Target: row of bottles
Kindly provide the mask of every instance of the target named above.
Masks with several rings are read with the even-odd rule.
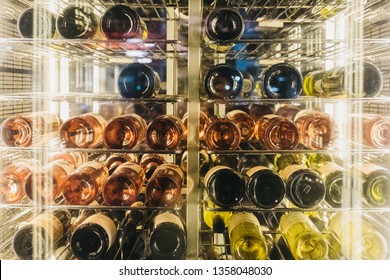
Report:
[[[258,96],[270,99],[289,99],[296,98],[303,93],[308,96],[325,97],[340,97],[353,96],[374,97],[380,94],[383,84],[383,76],[378,67],[369,62],[365,61],[362,66],[356,64],[339,66],[326,71],[314,71],[309,73],[303,78],[301,72],[293,65],[286,63],[278,63],[263,69],[258,77],[253,77],[248,73],[243,73],[234,66],[226,63],[215,65],[206,71],[203,78],[203,91],[212,99],[225,99],[248,98],[254,93]],[[356,76],[361,73],[363,84],[362,95],[357,94],[356,83]],[[348,87],[346,83],[350,80]]]
[[[118,149],[122,148],[131,149],[145,141],[149,148],[157,150],[173,150],[178,148],[181,144],[186,129],[182,120],[174,115],[161,115],[157,117],[148,124],[143,118],[136,114],[131,114],[115,117],[107,122],[104,117],[97,113],[87,113],[75,116],[68,119],[62,123],[56,114],[45,112],[35,112],[30,114],[12,116],[3,121],[0,128],[3,141],[7,146],[24,147],[39,145],[59,136],[60,140],[64,147],[75,148],[93,148],[104,145],[108,148]]]
[[[89,39],[98,36],[102,39],[139,39],[144,40],[148,38],[148,30],[144,21],[137,11],[126,5],[115,5],[107,9],[102,16],[99,23],[92,6],[79,4],[67,6],[56,16],[50,11],[42,7],[26,9],[19,17],[17,23],[19,34],[24,38],[52,38],[57,32],[63,39]],[[34,11],[39,13],[39,19],[34,15]]]
[[[388,207],[390,202],[390,170],[373,162],[357,163],[347,169],[333,161],[332,157],[325,155],[310,155],[310,159],[306,162],[304,154],[281,154],[275,156],[274,168],[270,168],[264,160],[263,165],[256,164],[246,167],[237,168],[237,162],[233,160],[231,165],[228,159],[217,159],[214,167],[208,170],[203,179],[203,184],[212,203],[219,207],[227,208],[240,205],[253,205],[261,209],[268,209],[285,206],[303,208],[312,208],[322,205],[327,208],[338,208],[361,207],[365,205],[369,207]],[[360,193],[361,200],[351,201],[353,193]]]
[[[33,159],[19,160],[7,166],[1,170],[0,191],[0,203],[5,204],[12,204],[20,202],[26,196],[38,205],[63,204],[64,200],[69,205],[88,205],[101,195],[105,205],[116,206],[130,206],[137,200],[139,196],[145,193],[148,206],[175,207],[181,202],[181,192],[185,181],[184,174],[178,165],[167,162],[163,155],[153,154],[143,155],[138,164],[136,158],[126,154],[113,154],[107,158],[105,162],[89,161],[84,157],[76,166],[72,164],[74,158],[83,153],[63,153],[52,156],[53,160],[41,168],[39,162]]]
[[[27,221],[20,223],[19,228],[12,237],[12,243],[13,251],[19,259],[49,259],[55,256],[55,251],[68,251],[67,258],[73,258],[86,260],[111,259],[142,259],[146,258],[157,259],[180,259],[185,252],[187,243],[184,222],[177,213],[169,212],[148,212],[136,209],[124,211],[118,211],[72,210],[59,209],[39,214]],[[143,205],[143,201],[136,201],[136,207]]]
[[[375,260],[386,259],[388,250],[388,242],[384,236],[387,230],[380,226],[368,215],[345,212],[324,213],[304,212],[267,212],[263,215],[257,215],[247,212],[214,212],[203,209],[204,223],[216,233],[223,233],[229,245],[222,251],[218,244],[213,244],[214,248],[213,258],[223,258],[227,255],[231,255],[233,259],[254,259],[261,260],[268,259],[325,260],[352,259]]]
[[[15,147],[27,147],[43,144],[59,136],[61,142],[64,147],[75,148],[95,148],[103,145],[108,148],[117,149],[131,149],[139,146],[145,142],[150,149],[161,150],[173,150],[178,149],[187,135],[187,113],[181,119],[174,115],[161,115],[153,119],[149,124],[140,116],[136,114],[130,114],[114,117],[108,122],[99,113],[87,113],[71,117],[62,123],[57,115],[49,112],[36,112],[31,114],[11,116],[2,122],[0,129],[3,142],[6,146]],[[270,150],[281,150],[296,149],[300,144],[309,149],[315,150],[328,148],[336,134],[336,126],[331,116],[323,112],[311,110],[299,110],[293,107],[283,107],[274,114],[263,115],[257,122],[247,113],[241,110],[234,110],[227,113],[225,118],[216,118],[212,120],[205,114],[201,112],[199,138],[204,141],[210,150],[236,150],[240,144],[248,141],[255,137],[263,148]],[[390,144],[388,136],[390,129],[390,119],[382,116],[365,114],[361,116],[354,115],[349,118],[352,128],[362,123],[363,144],[373,148],[387,148]]]

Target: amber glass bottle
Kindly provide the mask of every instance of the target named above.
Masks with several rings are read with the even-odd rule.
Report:
[[[144,170],[145,172],[146,178],[149,179],[152,175],[157,167],[168,162],[165,155],[163,154],[143,154],[140,160],[140,164]]]
[[[241,134],[241,141],[249,141],[254,136],[255,130],[255,123],[253,119],[245,112],[241,110],[234,110],[232,111],[231,111],[226,114],[226,118],[232,121],[239,127]]]
[[[22,160],[19,160],[11,164],[4,168],[0,172],[0,204],[11,204],[19,202],[25,195],[25,186],[28,176],[40,166],[39,162],[35,160],[31,159],[26,159]]]
[[[71,118],[64,122],[60,128],[60,138],[65,147],[74,148],[93,148],[98,146],[103,143],[103,135],[104,129],[107,123],[105,119],[100,115],[96,113],[87,113],[85,114],[79,115]]]
[[[138,144],[145,140],[147,124],[145,120],[138,115],[134,114],[130,114],[117,117],[109,121],[104,131],[104,142],[107,147],[115,149],[120,149],[122,148],[131,149]]]
[[[361,127],[363,135],[362,136],[362,144],[376,149],[386,148],[390,148],[390,118],[385,116],[368,114],[362,114],[364,115],[354,116],[351,119],[352,132],[355,133],[357,127]],[[354,140],[358,140],[353,138],[352,138]]]
[[[107,205],[120,206],[129,206],[133,204],[137,199],[140,193],[144,183],[145,179],[145,175],[144,171],[141,166],[135,163],[131,162],[127,162],[120,165],[108,178],[104,184],[102,188],[102,194],[103,198]]]
[[[7,146],[12,146],[25,147],[35,145],[43,144],[57,136],[60,125],[60,120],[57,115],[49,112],[32,112],[34,113],[23,115],[18,115],[12,116],[4,120],[0,127],[3,141]]]
[[[295,123],[298,128],[300,136],[300,143],[306,147],[314,150],[327,149],[333,137],[334,131],[334,125],[333,121],[329,115],[323,112],[306,110],[302,110],[296,115],[295,119]]]
[[[64,160],[56,160],[47,164],[44,168],[36,170],[29,175],[26,180],[25,189],[26,194],[29,198],[31,200],[39,204],[50,204],[54,202],[54,200],[62,194],[62,185],[67,177],[75,170],[74,166],[70,163]]]
[[[113,153],[106,159],[105,163],[108,169],[110,175],[111,174],[112,174],[118,166],[124,163],[129,162],[137,162],[136,158],[133,154],[119,153]]]
[[[182,171],[179,166],[172,164],[162,164],[156,168],[149,180],[147,181],[146,190],[146,198],[149,203],[154,206],[159,206],[172,207],[176,205],[180,201],[181,197],[181,192],[183,185],[184,179],[184,175]]]
[[[299,132],[297,126],[291,121],[283,117],[275,115],[264,115],[256,124],[255,133],[256,137],[260,143],[263,147],[269,150],[289,150],[297,148],[299,141]]]
[[[199,120],[199,139],[204,139],[205,130],[206,128],[210,123],[211,122],[207,115],[204,112],[200,111]],[[188,118],[188,114],[186,113],[183,117],[182,119],[185,129],[183,137],[186,138],[187,138],[188,134],[187,125]]]
[[[241,137],[241,132],[239,127],[232,121],[228,119],[215,119],[211,124],[206,127],[205,134],[205,142],[210,150],[233,150],[237,149],[240,143]]]
[[[173,115],[161,115],[156,118],[148,125],[146,134],[146,138],[147,144],[151,149],[162,150],[174,150],[180,146],[185,129],[181,119]]]
[[[77,168],[83,164],[88,161],[88,157],[87,153],[81,152],[54,152],[50,154],[49,161],[62,160],[64,160],[70,163],[75,168]]]
[[[105,164],[97,162],[87,162],[74,171],[71,175],[68,176],[62,186],[62,191],[66,201],[71,205],[87,205],[94,201],[98,196],[101,192],[101,189],[108,176],[108,170]]]

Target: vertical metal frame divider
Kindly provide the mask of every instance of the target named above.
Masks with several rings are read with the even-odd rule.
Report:
[[[200,108],[199,104],[200,90],[200,80],[199,78],[201,58],[201,20],[202,0],[193,0],[188,1],[189,7],[188,58],[188,128],[187,148],[188,152],[187,175],[187,208],[186,214],[187,238],[188,242],[187,247],[187,259],[199,259],[200,242],[199,239],[200,219],[199,198],[199,181],[200,177],[199,172],[199,120]]]

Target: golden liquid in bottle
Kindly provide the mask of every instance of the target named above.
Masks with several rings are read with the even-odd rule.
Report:
[[[94,162],[87,162],[70,175],[65,181],[62,186],[62,191],[66,201],[71,205],[87,205],[96,200],[101,191],[102,186],[106,180],[108,176],[108,170],[106,166],[102,163]]]
[[[274,158],[274,165],[278,171],[280,171],[286,168],[287,166],[292,165],[305,165],[306,161],[306,156],[305,154],[295,153],[285,153],[281,154],[276,154]]]
[[[291,213],[287,213],[282,216],[280,222],[280,228],[283,236],[294,258],[298,260],[323,260],[327,258],[328,252],[328,245],[325,239],[307,216],[300,212],[293,212]]]
[[[106,159],[105,163],[109,171],[109,174],[112,174],[117,167],[122,164],[128,162],[136,162],[136,158],[135,156],[131,154],[121,153],[113,153]]]
[[[145,120],[138,115],[134,114],[130,114],[114,118],[109,122],[105,128],[104,133],[104,142],[107,147],[115,149],[125,148],[127,149],[131,149],[138,144],[145,140],[146,135],[146,131],[147,125]]]
[[[241,136],[241,132],[238,126],[232,121],[228,119],[216,119],[206,128],[205,133],[205,142],[210,150],[233,150],[237,149],[240,143]]]
[[[234,259],[239,260],[265,260],[268,255],[268,248],[266,239],[262,233],[260,225],[256,217],[250,213],[243,212],[235,214],[231,217],[228,224],[228,228],[230,243],[230,249]]]
[[[348,259],[371,260],[381,260],[385,258],[387,254],[387,242],[382,233],[367,221],[362,218],[362,216],[356,213],[349,213],[337,212],[329,219],[329,228],[339,239],[342,245],[343,252]]]
[[[227,119],[229,119],[235,123],[239,128],[241,133],[241,141],[249,141],[254,136],[255,130],[255,123],[253,119],[245,112],[240,110],[235,110],[228,112],[226,115]]]
[[[283,117],[275,115],[264,115],[256,124],[255,133],[258,140],[263,147],[269,150],[285,150],[294,149],[298,147],[299,141],[299,134],[298,129],[295,124],[291,121]]]
[[[312,71],[305,76],[303,82],[303,92],[308,96],[315,96],[319,97],[323,95],[323,90],[321,85],[322,83],[322,78],[326,71]]]
[[[203,209],[203,219],[206,225],[215,232],[220,233],[222,233],[227,226],[230,218],[232,217],[233,213],[229,211],[214,211],[206,209],[208,208],[220,208],[214,204],[208,197],[206,192],[205,191],[204,198],[205,202],[205,206]]]
[[[94,113],[88,113],[73,117],[64,122],[60,128],[60,138],[65,147],[74,148],[93,148],[98,146],[103,143],[103,135],[104,129],[106,125],[106,121],[103,117],[98,114]]]

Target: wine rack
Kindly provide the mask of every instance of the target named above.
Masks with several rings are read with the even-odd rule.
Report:
[[[105,211],[148,210],[150,218],[160,211],[177,213],[186,224],[187,250],[181,259],[230,259],[230,243],[227,229],[222,233],[213,232],[205,225],[202,215],[204,211],[221,212],[249,212],[256,215],[270,244],[268,258],[290,259],[288,252],[278,240],[283,240],[280,229],[272,228],[266,216],[271,214],[275,217],[287,212],[313,212],[326,217],[324,223],[334,212],[365,214],[381,232],[389,232],[389,208],[369,206],[362,197],[362,190],[357,184],[347,179],[354,187],[344,189],[345,200],[341,208],[332,207],[324,202],[312,208],[304,209],[294,207],[285,200],[275,208],[265,209],[255,206],[245,199],[231,208],[208,207],[204,197],[204,174],[200,174],[200,152],[204,150],[209,158],[229,156],[236,158],[238,163],[233,169],[241,173],[245,158],[258,155],[261,163],[276,170],[272,158],[277,154],[329,154],[335,157],[338,164],[349,168],[353,163],[375,162],[389,169],[390,148],[376,149],[362,145],[361,141],[353,141],[348,115],[364,113],[390,116],[390,47],[390,28],[386,14],[390,6],[386,1],[296,0],[230,0],[226,1],[178,0],[61,0],[6,0],[4,12],[0,16],[0,123],[10,116],[37,111],[48,110],[58,113],[62,121],[86,112],[101,113],[108,121],[113,117],[145,108],[151,112],[147,124],[159,115],[172,114],[181,118],[187,113],[188,135],[177,149],[169,150],[155,150],[148,147],[145,142],[131,149],[113,149],[102,146],[95,148],[65,148],[58,137],[43,145],[24,147],[8,147],[0,143],[0,167],[4,167],[19,159],[36,158],[46,163],[50,154],[59,150],[66,152],[86,152],[91,160],[102,162],[111,154],[120,152],[139,155],[156,153],[166,155],[169,163],[180,165],[184,152],[188,152],[187,169],[179,203],[172,207],[144,206],[110,206],[103,204],[96,206],[67,205],[63,199],[52,205],[37,205],[26,198],[15,204],[0,204],[0,215],[5,222],[0,226],[0,259],[16,259],[12,246],[12,239],[19,226],[42,212],[65,208],[76,213],[81,210]],[[311,71],[328,69],[355,61],[367,60],[377,65],[383,75],[383,86],[379,96],[371,98],[360,98],[362,83],[357,83],[355,91],[344,98],[325,98],[302,96],[292,99],[265,99],[253,92],[248,96],[231,100],[209,99],[202,86],[204,73],[214,65],[225,63],[233,65],[243,73],[249,73],[256,79],[264,68],[277,63],[288,63],[298,68],[303,76]],[[250,112],[250,107],[258,105],[269,108],[273,112],[284,105],[290,105],[300,109],[312,109],[330,114],[337,125],[337,134],[327,149],[311,150],[300,145],[294,150],[266,150],[255,138],[241,143],[236,150],[210,150],[199,136],[199,121],[203,111],[211,118],[224,118],[228,112],[238,109]],[[82,2],[90,6],[99,20],[106,10],[116,4],[128,4],[138,12],[147,25],[150,36],[145,40],[106,40],[99,31],[90,39],[65,39],[56,33],[51,39],[21,38],[17,30],[17,19],[26,8],[42,5],[57,14],[66,6]],[[162,85],[159,94],[151,98],[137,99],[120,97],[116,83],[120,71],[126,65],[133,62],[146,63],[160,74]],[[231,46],[223,51],[213,48],[219,42],[204,39],[204,21],[208,14],[221,6],[239,11],[246,26],[241,39],[230,42]],[[136,242],[145,242],[142,259],[153,259],[147,246],[150,233],[150,219],[137,228],[138,238]],[[62,244],[53,244],[53,248],[61,247],[56,257],[47,254],[42,258],[76,258],[71,254],[68,240],[61,240]],[[390,246],[389,235],[384,237]]]

